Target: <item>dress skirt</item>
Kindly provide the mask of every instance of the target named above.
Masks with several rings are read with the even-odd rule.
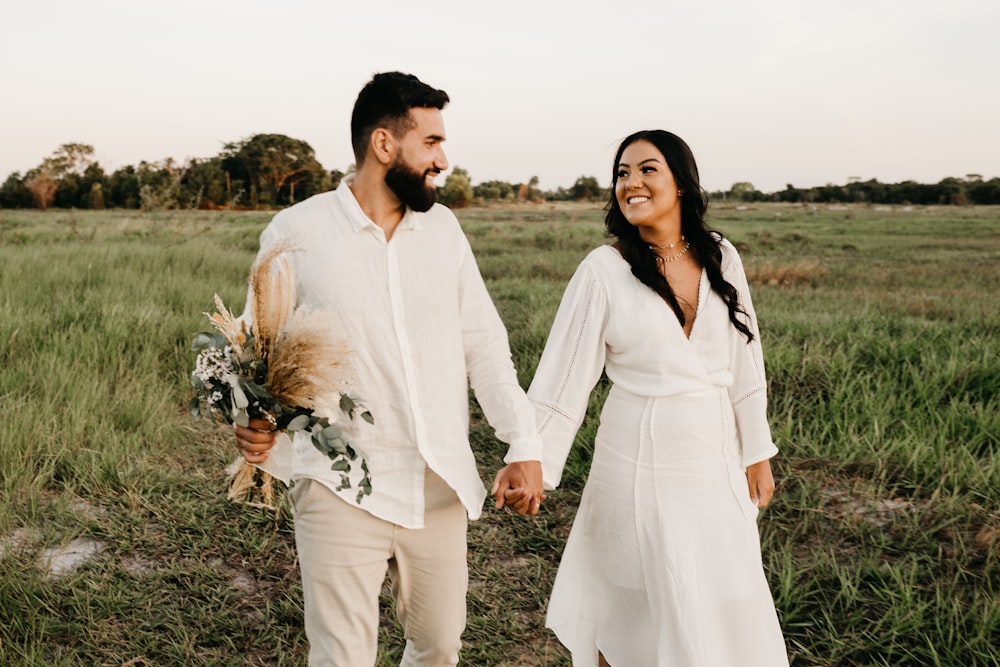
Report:
[[[572,652],[574,667],[596,667],[598,649],[613,667],[787,667],[787,656],[774,605],[763,571],[756,520],[758,511],[750,499],[731,405],[726,389],[713,387],[694,393],[661,397],[640,397],[613,386],[602,411],[590,473],[556,578],[545,623]]]

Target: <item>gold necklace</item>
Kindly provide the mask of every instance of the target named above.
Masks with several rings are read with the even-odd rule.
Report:
[[[684,242],[684,248],[674,255],[667,257],[662,256],[658,251],[664,248],[671,249],[675,247],[676,243],[670,243],[665,246],[658,246],[654,244],[649,244],[654,253],[655,258],[658,263],[665,263],[675,261],[687,253],[690,248],[690,243],[686,241],[685,237],[682,235],[680,240]]]
[[[657,250],[668,249],[673,249],[676,245],[676,243],[672,242],[662,246],[660,246],[652,243],[648,244],[652,249]],[[678,242],[684,242],[687,238],[682,234]]]

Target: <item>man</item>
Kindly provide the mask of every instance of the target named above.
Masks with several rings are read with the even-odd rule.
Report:
[[[394,72],[376,74],[358,95],[350,122],[357,172],[335,191],[320,194],[277,214],[261,235],[261,254],[280,243],[295,249],[286,254],[295,274],[298,306],[332,311],[340,325],[335,333],[349,345],[358,382],[349,389],[364,399],[376,423],[352,426],[351,440],[367,457],[373,492],[356,503],[356,489],[339,489],[341,476],[302,432],[293,439],[291,499],[305,602],[305,626],[310,645],[310,665],[368,666],[376,661],[380,589],[388,571],[407,643],[401,665],[430,666],[457,664],[466,615],[467,568],[466,543],[467,518],[477,519],[486,496],[468,440],[468,390],[470,383],[491,426],[510,447],[493,485],[498,508],[510,503],[518,513],[537,513],[542,498],[541,444],[536,433],[534,411],[517,382],[505,329],[488,295],[468,243],[453,213],[436,202],[435,177],[448,166],[444,150],[445,132],[441,111],[450,98],[411,75]],[[263,463],[277,438],[266,422],[254,421],[249,428],[236,427],[237,444],[249,463]]]

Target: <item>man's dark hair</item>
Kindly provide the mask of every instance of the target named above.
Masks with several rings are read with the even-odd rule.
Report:
[[[360,166],[364,159],[371,134],[376,128],[387,128],[395,137],[400,137],[415,125],[408,112],[412,108],[430,108],[443,109],[450,99],[447,93],[421,82],[416,76],[399,72],[376,73],[370,82],[360,91],[353,110],[351,122],[352,145],[357,166]]]

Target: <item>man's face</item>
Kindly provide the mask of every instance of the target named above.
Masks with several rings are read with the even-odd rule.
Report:
[[[436,187],[434,181],[437,175],[449,167],[442,145],[445,138],[443,120],[439,109],[412,108],[409,115],[415,124],[399,141],[397,154],[385,177],[386,184],[403,204],[416,211],[421,212],[429,210],[436,200]]]

